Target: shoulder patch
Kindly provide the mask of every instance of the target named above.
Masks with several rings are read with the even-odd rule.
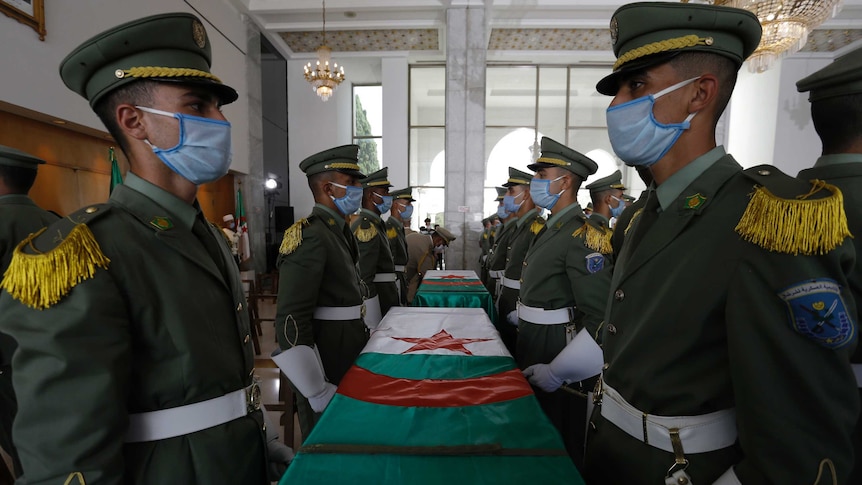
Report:
[[[357,240],[364,243],[373,240],[376,236],[378,231],[374,224],[366,218],[364,218],[354,224],[354,234]]]
[[[843,347],[854,341],[855,333],[855,327],[847,313],[845,304],[840,292],[840,287],[834,280],[823,278],[809,280],[790,287],[778,293],[779,297],[786,303],[791,325],[795,331],[825,347],[836,349]]]
[[[586,268],[589,273],[596,273],[602,270],[604,266],[605,259],[603,255],[598,252],[588,254],[585,258],[586,264]]]
[[[310,224],[309,218],[302,218],[284,231],[283,239],[279,248],[279,253],[286,255],[290,254],[296,250],[302,243],[302,228]]]
[[[46,309],[60,301],[79,283],[92,278],[98,268],[107,269],[110,261],[103,253],[91,230],[85,223],[76,223],[62,236],[63,225],[52,225],[33,234],[18,244],[13,253],[13,257],[0,285],[4,289],[15,299],[34,309]],[[43,234],[49,235],[48,231],[57,231],[60,240],[56,245],[43,252],[37,249],[33,241]],[[25,246],[33,253],[25,253]]]
[[[793,200],[776,196],[767,186],[755,186],[750,202],[734,230],[745,240],[771,251],[795,255],[801,254],[806,255],[825,254],[839,246],[850,233],[844,208],[843,195],[839,188],[819,180],[812,180],[809,193],[796,196]],[[829,192],[828,196],[817,198],[811,197],[825,190]]]
[[[395,227],[390,227],[389,229],[388,227],[386,234],[388,239],[393,239],[397,238],[398,234],[398,233]]]
[[[538,234],[544,227],[546,222],[544,218],[537,216],[533,222],[531,223],[530,230],[533,235]]]
[[[594,226],[588,219],[583,225],[572,233],[572,237],[584,239],[584,243],[586,247],[602,254],[609,254],[613,252],[611,241],[612,232],[608,229]]]

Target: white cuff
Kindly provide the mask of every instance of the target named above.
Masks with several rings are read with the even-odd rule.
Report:
[[[575,337],[550,363],[550,369],[554,374],[568,383],[581,381],[594,376],[600,373],[603,365],[603,354],[602,350],[587,330],[581,330]]]
[[[273,360],[301,394],[306,398],[317,395],[324,391],[327,383],[321,361],[315,350],[306,345],[297,345],[272,357]]]

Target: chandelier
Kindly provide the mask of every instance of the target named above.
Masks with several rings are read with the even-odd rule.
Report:
[[[775,61],[784,56],[795,53],[807,43],[808,33],[833,15],[842,0],[713,0],[714,5],[724,5],[749,10],[757,16],[763,28],[762,38],[756,50],[748,59],[749,72],[761,73],[769,69]]]
[[[318,58],[314,67],[310,61],[304,67],[304,75],[306,80],[311,84],[314,91],[324,102],[327,101],[339,84],[344,81],[345,77],[343,66],[339,68],[336,62],[330,66],[331,56],[331,50],[326,44],[325,19],[325,0],[323,2],[323,25],[322,34],[323,44],[316,50]]]

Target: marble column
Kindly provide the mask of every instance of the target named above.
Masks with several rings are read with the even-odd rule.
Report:
[[[458,237],[446,252],[447,269],[477,269],[480,252],[479,241],[482,229],[483,195],[483,185],[485,177],[485,133],[486,33],[485,8],[481,5],[454,6],[458,2],[453,2],[453,6],[447,9],[446,48],[447,61],[446,80],[446,105],[445,109],[446,129],[445,155],[446,159],[444,226]]]
[[[242,265],[242,270],[253,270],[258,274],[266,271],[266,257],[265,234],[268,220],[264,198],[264,169],[262,111],[261,52],[260,31],[250,19],[244,18],[248,40],[245,69],[247,85],[249,154],[249,174],[236,177],[237,183],[242,190],[248,227],[252,259]]]

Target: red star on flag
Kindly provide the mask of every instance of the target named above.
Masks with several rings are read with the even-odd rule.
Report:
[[[444,329],[440,331],[431,337],[419,338],[397,337],[392,338],[415,344],[414,346],[401,353],[404,354],[416,351],[425,350],[446,349],[467,354],[468,355],[473,355],[469,350],[464,347],[464,344],[476,342],[489,341],[493,339],[469,339],[455,338]]]
[[[452,275],[449,275],[441,277],[441,279],[463,279],[466,277],[462,276]]]

